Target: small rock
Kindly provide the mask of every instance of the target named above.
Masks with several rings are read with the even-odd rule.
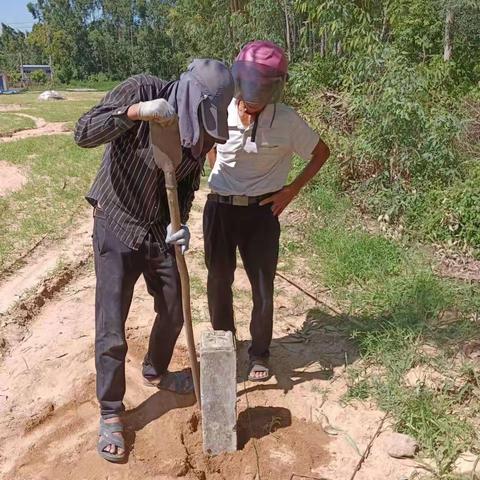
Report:
[[[441,390],[445,383],[445,377],[430,367],[425,365],[418,365],[407,372],[405,376],[405,383],[410,387],[416,387],[422,385],[433,390]]]
[[[454,465],[454,473],[460,475],[471,474],[478,456],[469,451],[467,451],[459,456],[456,461]],[[475,473],[480,473],[480,461],[476,464]]]
[[[43,92],[38,96],[38,100],[62,100],[65,98],[64,97],[54,90],[48,90]]]
[[[391,457],[396,458],[410,458],[414,457],[419,448],[418,444],[415,439],[407,435],[394,432],[388,434],[388,436],[385,440],[385,444],[387,452]]]

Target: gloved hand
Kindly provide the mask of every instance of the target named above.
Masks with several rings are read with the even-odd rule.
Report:
[[[177,116],[174,108],[164,99],[157,99],[144,102],[139,102],[138,107],[138,116],[139,120],[148,121],[154,121],[164,126],[169,126],[176,120]]]
[[[189,229],[186,225],[182,225],[180,230],[172,234],[172,227],[170,223],[167,228],[167,235],[165,239],[166,243],[173,245],[181,245],[181,251],[183,255],[189,248],[190,237],[191,237]]]

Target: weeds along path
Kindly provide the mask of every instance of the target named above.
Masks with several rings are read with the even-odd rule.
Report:
[[[209,459],[202,454],[198,411],[191,397],[179,397],[153,390],[143,385],[140,368],[153,318],[153,303],[142,281],[137,286],[126,329],[129,346],[127,365],[126,419],[131,452],[127,465],[112,465],[101,459],[95,451],[98,411],[95,396],[94,355],[94,273],[89,256],[91,219],[85,216],[79,226],[55,252],[58,257],[64,256],[63,265],[33,289],[20,306],[2,314],[2,334],[12,325],[24,324],[8,340],[8,349],[0,363],[0,478],[21,480],[60,478],[102,479],[179,478],[217,480],[289,479],[295,474],[332,480],[350,478],[384,414],[368,404],[354,403],[345,407],[340,399],[347,389],[344,375],[346,362],[354,362],[357,354],[354,345],[334,327],[339,318],[323,310],[309,297],[282,279],[277,279],[275,332],[272,352],[273,378],[261,386],[244,381],[247,359],[248,325],[251,305],[247,277],[240,267],[235,282],[235,308],[239,339],[238,352],[238,431],[240,448],[238,452]],[[192,281],[193,313],[197,340],[203,329],[209,328],[205,286],[206,276],[203,260],[201,211],[207,194],[202,189],[197,196],[191,217],[192,247],[188,260]],[[381,434],[374,442],[369,455],[355,478],[365,480],[408,477],[415,467],[408,462],[391,459],[384,451]],[[2,284],[1,296],[10,296],[11,301],[3,301],[4,308],[15,300],[16,288],[44,263],[55,264],[51,257],[46,257],[39,251],[37,257]],[[188,366],[185,342],[182,335],[175,351],[172,369]]]

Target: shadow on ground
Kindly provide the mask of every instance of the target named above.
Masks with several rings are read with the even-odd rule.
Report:
[[[278,430],[292,425],[292,418],[291,413],[288,409],[281,407],[267,407],[257,406],[252,408],[248,408],[239,414],[237,422],[237,429],[238,449],[241,451],[251,438],[259,439],[274,433]]]
[[[179,395],[166,391],[158,390],[136,407],[130,410],[126,411],[124,418],[125,424],[125,441],[128,452],[131,452],[135,443],[136,433],[146,427],[148,424],[161,417],[170,411],[175,409],[186,408],[194,405],[196,400],[194,395]],[[128,457],[125,461],[127,463]]]
[[[333,376],[335,367],[348,365],[358,359],[358,349],[354,341],[349,338],[349,333],[345,327],[346,317],[336,317],[318,309],[313,309],[308,311],[305,321],[301,327],[285,336],[273,340],[271,346],[270,368],[278,383],[258,384],[252,387],[245,388],[239,392],[239,396],[254,390],[280,389],[286,392],[293,389],[295,385],[314,380],[330,380]],[[238,383],[244,383],[247,377],[248,363],[248,348],[250,341],[237,341]]]
[[[239,396],[255,390],[281,389],[286,393],[296,385],[313,380],[330,380],[333,376],[335,367],[347,366],[355,362],[362,354],[375,353],[375,342],[385,347],[391,342],[391,354],[397,350],[401,356],[402,343],[407,348],[414,344],[433,347],[437,352],[442,352],[450,356],[462,355],[468,359],[480,361],[480,322],[454,311],[432,308],[430,295],[421,292],[415,299],[408,298],[382,313],[360,316],[332,315],[319,308],[310,309],[302,326],[283,337],[272,340],[270,363],[271,370],[277,382],[253,385],[245,383],[248,371],[248,347],[251,342],[244,340],[237,342],[238,382],[244,384],[244,388],[238,392]]]

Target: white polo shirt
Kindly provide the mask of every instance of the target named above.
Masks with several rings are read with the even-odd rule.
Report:
[[[255,142],[251,142],[253,124],[245,128],[239,116],[236,99],[233,99],[228,109],[229,140],[224,144],[217,145],[217,151],[216,162],[209,178],[209,186],[212,191],[222,195],[238,195],[257,196],[280,190],[285,185],[292,163],[293,153],[297,154],[305,160],[309,162],[313,150],[319,141],[319,135],[290,107],[281,103],[268,105],[259,115]]]

